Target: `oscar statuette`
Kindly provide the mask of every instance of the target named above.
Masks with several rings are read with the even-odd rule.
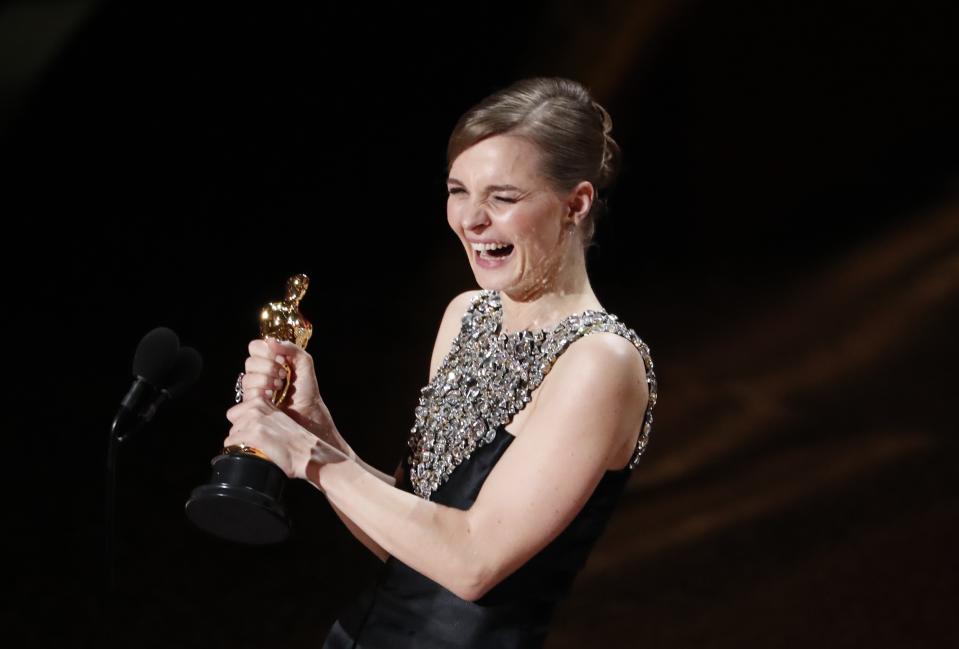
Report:
[[[282,498],[288,478],[260,449],[242,445],[228,447],[212,460],[212,475],[208,483],[194,489],[185,507],[187,517],[200,529],[226,540],[255,545],[275,543],[285,540],[290,533],[290,524]],[[308,288],[309,278],[301,273],[290,278],[287,283],[286,296],[283,301],[269,303],[262,309],[260,317],[260,338],[291,341],[304,350],[312,333],[312,326],[299,311],[299,304]],[[286,380],[282,389],[275,391],[272,398],[274,405],[282,407],[291,383],[291,369],[288,363],[284,365]],[[237,388],[239,401],[241,395],[238,379]]]

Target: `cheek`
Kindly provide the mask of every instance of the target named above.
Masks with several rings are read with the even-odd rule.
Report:
[[[447,207],[447,222],[450,228],[455,232],[460,233],[461,230],[460,225],[460,220],[457,215],[455,206],[448,202]]]
[[[545,219],[540,215],[518,215],[514,222],[515,241],[525,249],[531,253],[547,251],[551,249],[556,236],[555,228],[550,220]]]

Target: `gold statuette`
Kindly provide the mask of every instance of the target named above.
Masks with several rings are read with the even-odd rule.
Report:
[[[302,349],[305,349],[312,334],[312,324],[300,313],[299,304],[304,297],[310,281],[306,275],[300,274],[290,278],[287,283],[285,300],[268,303],[262,310],[260,316],[260,332],[262,338],[292,342]],[[290,383],[290,367],[285,363],[286,382],[281,392],[275,392],[273,396],[274,405],[280,406],[285,400]]]
[[[309,278],[302,273],[288,279],[285,298],[281,301],[268,303],[260,312],[260,338],[292,342],[304,350],[312,334],[312,325],[299,310],[299,305],[309,287]],[[291,369],[288,363],[284,363],[286,378],[282,389],[273,393],[272,401],[278,408],[284,403],[291,383]],[[223,453],[247,453],[267,460],[271,459],[264,453],[253,447],[242,444],[224,448]]]
[[[243,543],[256,544],[276,543],[289,536],[290,526],[282,496],[287,479],[284,473],[260,450],[245,444],[227,446],[212,462],[212,475],[208,483],[194,489],[185,507],[187,516],[197,527],[222,538]],[[305,294],[310,281],[305,274],[292,276],[287,282],[285,298],[278,302],[270,302],[262,310],[260,316],[260,338],[292,342],[304,350],[312,334],[312,326],[299,310],[299,305]],[[286,400],[292,379],[289,363],[285,363],[286,379],[283,389],[274,391],[272,402],[280,408]],[[238,380],[237,386],[238,398],[242,398],[242,386]]]

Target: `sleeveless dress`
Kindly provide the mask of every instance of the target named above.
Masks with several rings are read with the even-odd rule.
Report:
[[[502,308],[498,291],[481,291],[470,304],[459,332],[434,379],[422,389],[409,442],[411,453],[402,459],[403,475],[397,487],[436,503],[465,510],[471,507],[489,473],[515,438],[504,427],[524,407],[558,356],[574,341],[596,331],[614,332],[630,340],[641,354],[646,370],[649,398],[635,451],[625,468],[607,470],[587,502],[567,528],[526,563],[474,602],[464,600],[390,555],[373,583],[342,611],[327,636],[322,649],[531,648],[543,645],[555,605],[568,593],[574,579],[606,525],[647,442],[657,395],[657,385],[648,346],[613,314],[591,310],[569,316],[551,330],[521,331],[508,334],[501,331]]]

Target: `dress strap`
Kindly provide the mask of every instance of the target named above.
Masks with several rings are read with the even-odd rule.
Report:
[[[541,383],[559,356],[574,342],[583,336],[598,332],[610,332],[627,338],[639,351],[646,370],[649,398],[636,448],[627,467],[631,469],[636,465],[647,443],[657,396],[657,383],[648,346],[615,316],[604,311],[589,310],[568,316],[552,329],[506,333],[502,331],[502,308],[498,291],[483,291],[474,298],[462,320],[461,328],[435,377],[421,392],[409,441],[411,477],[415,493],[428,499],[431,493],[447,480],[452,471],[477,448],[492,441],[498,428],[508,423],[531,399],[531,394]]]

